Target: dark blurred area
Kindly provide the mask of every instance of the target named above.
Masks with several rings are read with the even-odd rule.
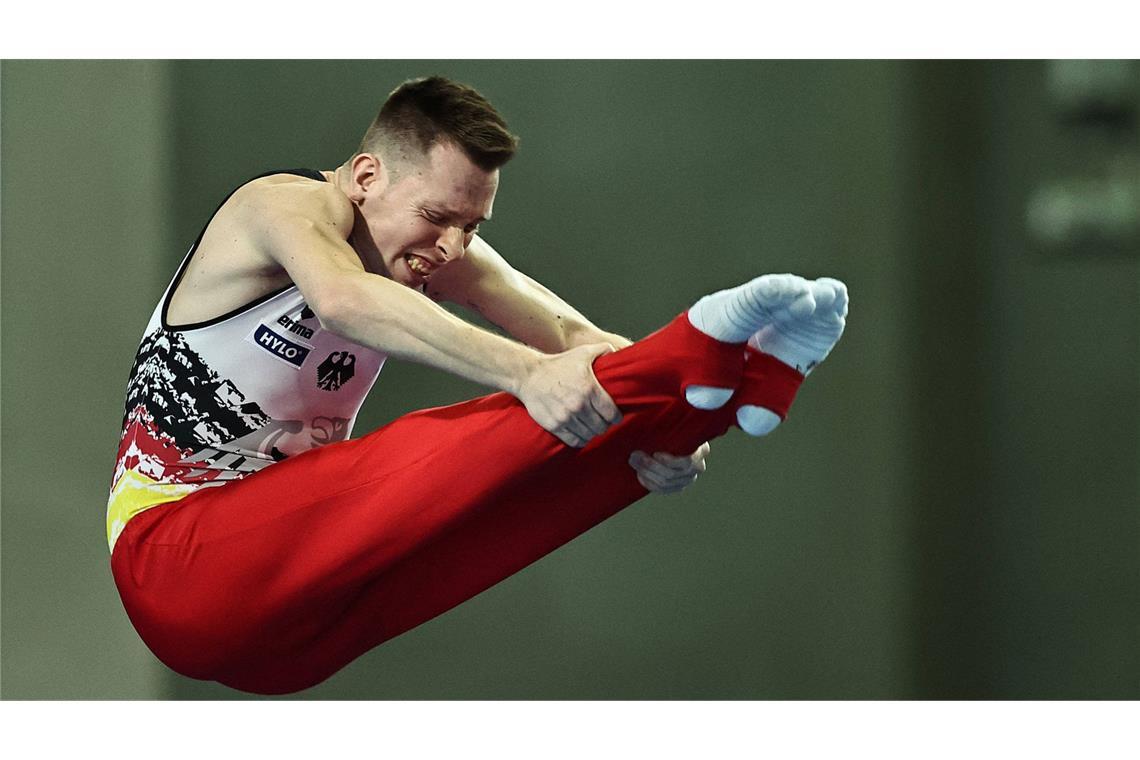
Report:
[[[639,338],[703,295],[768,271],[839,277],[853,296],[847,334],[825,364],[809,378],[787,423],[765,440],[734,433],[714,443],[708,473],[682,496],[649,497],[484,594],[375,650],[299,699],[1137,699],[1140,689],[1140,65],[1130,61],[503,61],[4,61],[0,69],[2,129],[2,591],[0,689],[5,699],[246,698],[242,693],[173,675],[148,652],[127,621],[110,576],[103,521],[128,371],[146,319],[205,220],[231,188],[269,168],[304,166],[330,170],[349,157],[386,94],[404,79],[436,72],[473,85],[496,105],[523,142],[506,169],[486,239],[517,267],[556,291],[603,328]],[[419,366],[389,362],[356,425],[358,435],[412,409],[458,401],[485,390]]]

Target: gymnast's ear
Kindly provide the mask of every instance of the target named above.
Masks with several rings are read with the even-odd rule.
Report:
[[[381,191],[386,188],[389,179],[387,170],[379,155],[372,153],[359,153],[352,158],[349,165],[351,183],[348,194],[351,201],[358,202],[362,201],[367,193]]]

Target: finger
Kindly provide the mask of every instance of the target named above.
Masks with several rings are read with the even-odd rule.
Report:
[[[707,466],[704,461],[711,448],[710,443],[706,442],[690,455],[678,457],[664,452],[658,452],[653,455],[656,460],[674,469],[685,471],[705,472]]]
[[[696,478],[698,473],[691,471],[682,472],[666,468],[648,457],[644,457],[639,460],[631,456],[630,461],[631,466],[640,474],[644,473],[649,478],[662,490],[673,491],[681,490],[691,484]]]
[[[584,446],[588,439],[587,432],[580,427],[576,427],[572,418],[566,422],[561,424],[556,424],[557,417],[553,417],[551,426],[545,428],[565,444],[572,447],[577,448]]]
[[[631,456],[630,460],[630,464],[638,470],[652,473],[655,477],[665,480],[670,480],[687,474],[687,471],[673,468],[658,461],[654,458],[643,455],[639,456]]]
[[[687,470],[692,468],[693,460],[687,456],[679,457],[663,452],[658,452],[652,455],[653,460],[672,470]]]
[[[563,443],[568,446],[575,448],[581,448],[586,442],[575,434],[564,428],[560,428],[550,432]]]
[[[698,477],[698,473],[678,473],[672,472],[666,475],[658,473],[652,473],[655,478],[665,487],[671,489],[679,490],[686,487],[695,481]]]
[[[579,446],[584,446],[594,435],[579,419],[571,417],[562,427],[562,430],[577,437],[580,441]]]
[[[595,375],[594,379],[595,387],[590,396],[590,403],[593,409],[610,425],[618,424],[621,420],[622,416],[616,404],[602,386],[598,382]]]
[[[696,473],[703,473],[708,468],[704,459],[697,459],[695,454],[688,457],[673,457],[665,453],[667,460],[657,459],[676,472],[689,474]],[[655,453],[654,458],[656,459],[660,456]]]
[[[695,461],[689,457],[676,457],[667,454],[659,453],[654,455],[652,460],[658,463],[662,467],[667,469],[670,474],[684,476],[697,474],[705,470],[705,465],[703,461]]]
[[[648,490],[655,493],[668,493],[677,490],[655,476],[651,473],[643,471],[639,471],[637,475],[639,482]]]
[[[685,456],[675,456],[665,452],[659,452],[653,456],[661,457],[661,461],[668,463],[683,462],[693,462],[702,460],[708,455],[711,450],[711,444],[706,441],[697,448],[692,454]]]
[[[691,476],[682,480],[667,480],[656,477],[651,473],[640,473],[639,480],[650,490],[656,493],[665,494],[679,493],[696,481],[696,476]]]
[[[590,431],[591,436],[603,434],[609,428],[609,424],[589,405],[575,415],[575,419]]]
[[[532,418],[544,430],[555,437],[565,445],[578,448],[581,444],[580,438],[576,435],[565,426],[558,423],[558,417],[547,410],[542,410],[538,413],[532,413]]]
[[[646,480],[644,476],[639,472],[637,472],[636,475],[638,481],[644,489],[645,488],[649,492],[656,492],[657,488],[652,482]]]

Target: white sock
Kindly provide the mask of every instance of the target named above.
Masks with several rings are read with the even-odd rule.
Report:
[[[806,314],[796,315],[778,309],[771,312],[772,319],[762,324],[748,340],[750,346],[772,356],[806,376],[829,354],[843,332],[847,310],[846,286],[838,280],[822,278],[810,283],[814,307]]]
[[[784,308],[792,310],[797,314],[810,315],[815,306],[810,284],[802,278],[794,275],[764,275],[737,287],[720,291],[703,297],[688,310],[688,317],[693,326],[705,334],[723,342],[743,343],[763,325],[771,321],[771,310]]]
[[[705,296],[688,310],[689,322],[701,332],[719,341],[733,343],[745,343],[761,327],[775,319],[774,313],[792,313],[807,316],[816,308],[811,283],[796,275],[782,274],[778,275],[764,275],[742,285]],[[707,410],[721,408],[729,399],[735,389],[696,385],[686,389],[686,399],[694,407]]]
[[[686,400],[694,407],[704,410],[711,410],[720,408],[730,399],[735,390],[730,388],[721,388],[710,386],[694,385],[686,388],[685,392]]]
[[[814,311],[805,317],[796,317],[788,313],[774,312],[772,321],[760,327],[748,341],[749,346],[772,356],[806,376],[828,355],[843,333],[848,309],[847,287],[841,282],[830,278],[821,278],[812,283],[813,298],[816,304]],[[780,424],[781,418],[771,410],[755,405],[742,405],[737,411],[737,422],[745,432],[755,436],[767,435]]]

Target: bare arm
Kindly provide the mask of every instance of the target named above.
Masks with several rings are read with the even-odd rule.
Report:
[[[475,238],[463,259],[438,272],[429,286],[432,297],[460,304],[477,312],[515,337],[543,351],[556,352],[575,346],[606,341],[619,349],[631,344],[627,338],[601,330],[565,301],[533,279],[513,268],[485,241]],[[662,452],[651,455],[640,451],[633,452],[629,460],[643,486],[653,492],[667,494],[679,492],[693,483],[706,469],[705,460],[711,446],[706,442],[688,456],[675,456]]]
[[[617,350],[631,344],[628,338],[601,330],[573,307],[539,282],[514,268],[485,241],[476,236],[462,259],[451,264],[436,274],[429,285],[429,293],[434,299],[451,302],[475,311],[516,338],[544,352],[554,353],[579,346],[602,342],[612,344]]]
[[[603,346],[587,346],[552,356],[481,329],[450,314],[422,294],[366,270],[347,240],[353,225],[352,204],[333,187],[306,183],[243,188],[240,208],[264,254],[285,269],[325,328],[357,343],[397,357],[426,364],[519,397],[537,423],[571,446],[582,446],[619,417],[616,409],[597,383],[590,368],[593,358],[607,349]]]

